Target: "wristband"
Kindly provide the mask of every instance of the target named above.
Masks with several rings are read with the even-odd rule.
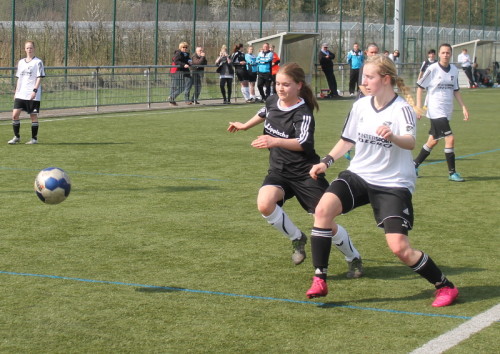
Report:
[[[37,93],[38,89],[34,88],[36,89],[33,89],[33,92]]]
[[[332,156],[328,155],[326,155],[320,162],[325,164],[327,167],[328,169],[334,162],[334,160]]]

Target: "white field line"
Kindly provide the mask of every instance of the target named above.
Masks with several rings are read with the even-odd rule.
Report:
[[[488,310],[474,317],[457,327],[428,342],[410,353],[411,354],[434,354],[441,353],[455,346],[461,342],[467,339],[474,334],[489,326],[495,322],[500,321],[500,304],[498,304]]]

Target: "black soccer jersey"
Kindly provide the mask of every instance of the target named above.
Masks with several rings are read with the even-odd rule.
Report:
[[[258,113],[260,117],[265,118],[264,127],[264,134],[276,137],[288,139],[297,139],[304,151],[293,151],[282,148],[271,148],[269,160],[270,166],[270,170],[276,171],[285,177],[290,178],[308,178],[310,169],[314,164],[319,163],[320,159],[316,153],[314,147],[314,135],[315,123],[313,115],[311,111],[302,98],[299,103],[291,107],[281,107],[278,95],[272,95],[267,99],[266,104]]]

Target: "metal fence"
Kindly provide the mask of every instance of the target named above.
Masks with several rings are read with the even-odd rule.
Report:
[[[428,50],[443,42],[453,44],[478,39],[500,41],[498,29],[499,0],[363,0],[357,1],[335,0],[280,0],[160,0],[138,1],[112,0],[58,0],[44,1],[22,0],[1,0],[0,5],[0,66],[15,66],[17,60],[24,56],[23,43],[29,38],[37,43],[37,54],[47,66],[130,65],[149,65],[170,64],[169,59],[181,41],[188,41],[193,52],[195,45],[204,46],[209,58],[215,59],[222,43],[231,48],[234,43],[241,43],[282,32],[319,32],[319,39],[330,43],[330,49],[336,53],[338,62],[346,61],[345,56],[355,40],[363,47],[370,42],[377,42],[381,49],[399,49],[403,62],[420,62],[425,59]],[[396,32],[401,34],[396,42]]]
[[[157,103],[165,103],[169,94],[174,77],[169,73],[171,66],[104,66],[102,67],[45,67],[46,75],[42,82],[42,110],[63,109],[85,107],[93,107],[97,112],[102,106],[125,105],[140,105],[146,109]],[[12,111],[13,97],[16,81],[13,77],[14,68],[0,68],[0,112]],[[209,101],[222,102],[222,97],[219,85],[219,75],[213,66],[206,66],[203,78],[200,101]],[[341,94],[348,92],[349,74],[349,66],[345,63],[341,63],[335,69],[335,74],[339,90]],[[413,64],[401,64],[398,68],[398,74],[405,79],[407,86],[413,87],[416,81],[419,65]],[[328,87],[325,77],[317,65],[310,85],[319,98]],[[243,102],[239,83],[236,78],[233,82],[233,93],[232,97],[235,102]],[[185,100],[182,92],[178,97],[179,102]]]

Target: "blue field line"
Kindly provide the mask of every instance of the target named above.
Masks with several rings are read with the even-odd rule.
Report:
[[[205,178],[183,177],[161,176],[156,176],[133,174],[129,174],[107,173],[93,172],[77,171],[73,171],[65,170],[68,174],[72,174],[95,175],[100,176],[123,177],[132,177],[137,178],[156,179],[179,180],[205,181],[224,182],[231,182],[228,180],[219,179],[211,178]],[[1,166],[0,167],[1,170],[27,171],[39,172],[40,170],[36,169],[20,168],[13,168]]]
[[[493,152],[500,151],[500,148],[496,148],[496,149],[485,151],[475,153],[467,155],[459,156],[455,158],[457,159],[462,159],[479,155]],[[437,160],[439,161],[435,161],[426,163],[422,163],[420,166],[432,165],[442,163],[447,161],[445,160]]]
[[[347,305],[339,305],[328,303],[323,303],[314,301],[300,300],[248,295],[213,291],[190,289],[174,287],[161,286],[133,283],[87,279],[61,276],[37,274],[12,272],[0,270],[0,274],[22,276],[36,277],[75,281],[91,283],[96,283],[112,285],[120,285],[137,287],[141,288],[164,289],[162,290],[172,291],[224,296],[235,297],[257,300],[262,300],[312,305],[319,307],[330,308],[342,308],[360,310],[381,312],[397,314],[412,315],[432,317],[451,318],[468,320],[473,317],[452,315],[413,312],[385,309]]]

